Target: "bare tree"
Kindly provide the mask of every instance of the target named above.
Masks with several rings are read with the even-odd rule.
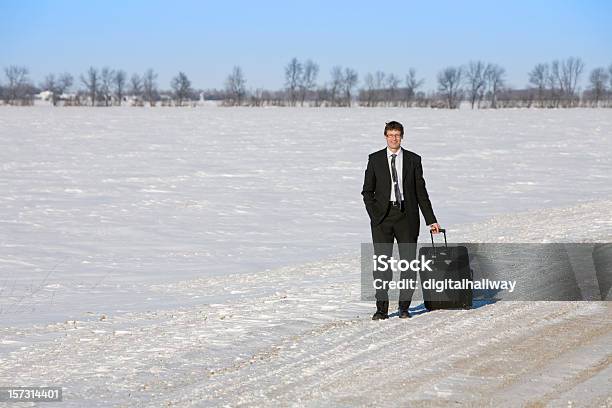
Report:
[[[396,75],[392,73],[387,78],[387,88],[389,92],[389,101],[390,101],[392,105],[396,106],[396,97],[399,86],[401,82],[401,80]]]
[[[92,107],[93,105],[94,107],[98,98],[98,94],[100,85],[100,76],[97,69],[91,66],[88,71],[86,76],[81,75],[81,81],[85,86],[91,100]]]
[[[331,87],[330,92],[331,106],[335,106],[336,102],[336,97],[339,92],[341,92],[344,82],[344,76],[342,71],[342,67],[338,66],[334,66],[331,71]]]
[[[101,71],[100,76],[100,93],[104,100],[105,106],[109,106],[112,101],[112,85],[114,81],[114,71],[108,67],[104,67]]]
[[[182,72],[179,72],[178,75],[173,78],[171,82],[171,87],[173,91],[173,95],[176,102],[176,106],[182,106],[182,102],[187,99],[188,99],[192,91],[191,87],[191,83],[186,74]]]
[[[246,93],[246,81],[243,74],[242,69],[238,66],[234,66],[232,72],[226,80],[226,91],[232,97],[231,105],[236,105],[240,106],[244,97]]]
[[[548,85],[551,101],[548,107],[553,107],[557,108],[559,106],[561,98],[564,92],[563,85],[560,81],[559,64],[559,60],[553,60],[550,66],[550,70],[548,80]]]
[[[126,72],[122,70],[118,70],[113,77],[113,81],[114,85],[115,95],[118,101],[119,106],[121,106],[125,91],[126,86],[127,76]]]
[[[550,74],[548,64],[538,63],[529,74],[529,82],[536,87],[538,92],[537,94],[540,107],[544,107],[544,100],[547,83],[549,82],[549,78]]]
[[[470,61],[468,65],[467,69],[465,73],[471,107],[473,110],[477,100],[482,95],[486,82],[486,77],[485,73],[486,69],[485,63],[481,61]]]
[[[57,81],[54,74],[51,73],[46,76],[44,81],[41,83],[40,88],[51,93],[52,102],[53,106],[57,106],[57,102],[59,99],[57,88]]]
[[[553,95],[554,101],[554,106],[558,107],[561,102],[566,98],[567,91],[565,87],[565,83],[562,79],[562,77],[559,60],[554,60],[551,64],[551,77],[549,81],[550,88]]]
[[[74,81],[74,77],[69,73],[65,72],[65,73],[59,75],[58,82],[58,90],[60,93],[60,95],[65,93],[68,92],[73,85]]]
[[[577,85],[584,70],[585,64],[580,58],[575,57],[573,58],[569,58],[566,62],[566,69],[568,72],[568,82],[570,85],[568,88],[572,95],[577,95]],[[576,102],[578,102],[578,97],[576,97]]]
[[[366,106],[369,107],[373,106],[374,94],[375,88],[374,77],[371,73],[367,73],[364,79],[365,88],[364,91],[364,97],[360,99],[363,100],[365,99]]]
[[[301,77],[300,89],[301,95],[301,106],[303,106],[306,95],[306,93],[315,89],[316,85],[316,79],[318,75],[319,70],[319,66],[310,59],[305,62],[304,67],[303,73]]]
[[[27,68],[23,66],[18,66],[12,65],[4,69],[7,82],[5,96],[5,103],[15,104],[19,100],[25,98],[29,82],[28,76],[29,72]]]
[[[298,96],[298,89],[302,80],[303,67],[301,63],[294,57],[288,64],[285,68],[285,85],[288,93],[291,106],[295,106]]]
[[[438,74],[438,89],[445,100],[446,107],[453,109],[458,108],[462,97],[461,83],[463,76],[463,71],[462,67],[447,67]]]
[[[580,76],[584,68],[584,64],[580,58],[571,57],[560,62],[556,60],[552,63],[551,73],[555,80],[554,81],[560,90],[559,95],[562,101],[563,107],[572,107],[576,102],[576,87]]]
[[[501,91],[504,84],[505,69],[495,64],[488,64],[486,71],[486,80],[488,84],[489,88],[489,94],[491,98],[491,108],[497,108],[497,102],[498,96]]]
[[[347,107],[351,107],[352,92],[353,88],[357,85],[358,81],[358,75],[356,71],[352,69],[347,67],[344,72],[344,89]]]
[[[375,74],[375,84],[376,90],[375,97],[376,105],[378,106],[381,101],[385,101],[384,89],[386,80],[386,75],[385,73],[381,71],[377,71]]]
[[[584,69],[584,62],[579,58],[575,57],[571,57],[561,62],[561,78],[566,94],[568,106],[574,106],[577,102],[576,89],[579,78]]]
[[[57,103],[62,95],[72,86],[73,82],[73,78],[71,74],[67,73],[63,73],[56,77],[55,74],[51,74],[47,75],[44,81],[41,85],[42,89],[50,91],[52,94],[52,102],[53,106],[57,106]]]
[[[416,70],[410,67],[409,72],[406,76],[406,105],[411,107],[417,91],[424,83],[424,79],[416,79]]]
[[[132,95],[137,98],[141,97],[143,93],[143,86],[141,77],[136,73],[135,73],[131,76],[130,81],[128,93]]]
[[[149,102],[150,106],[155,106],[157,98],[157,85],[156,81],[158,76],[152,69],[148,69],[143,76],[143,96],[145,101]]]
[[[594,106],[598,106],[600,101],[605,94],[607,87],[607,83],[610,77],[604,68],[596,68],[591,71],[589,79],[590,83],[590,87],[593,94],[594,100]]]

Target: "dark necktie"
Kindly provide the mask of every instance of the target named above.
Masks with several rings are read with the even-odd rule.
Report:
[[[398,203],[402,206],[400,188],[398,181],[397,171],[396,169],[395,160],[397,155],[396,154],[392,154],[392,159],[391,163],[392,171],[393,185],[394,183],[395,198]]]

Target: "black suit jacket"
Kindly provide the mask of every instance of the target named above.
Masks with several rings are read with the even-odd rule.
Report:
[[[403,194],[405,202],[405,211],[410,221],[411,234],[417,237],[420,227],[419,206],[428,225],[437,223],[426,188],[420,156],[412,152],[402,149],[403,155],[402,174]],[[387,156],[387,147],[374,153],[370,154],[366,170],[362,192],[363,199],[372,225],[377,225],[382,222],[389,209],[392,183]]]

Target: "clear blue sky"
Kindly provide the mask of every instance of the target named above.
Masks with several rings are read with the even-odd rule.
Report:
[[[152,66],[159,74],[160,88],[169,88],[170,79],[179,71],[185,71],[196,88],[221,88],[233,65],[240,65],[244,70],[249,88],[281,88],[284,82],[284,66],[294,56],[302,60],[310,58],[320,65],[319,83],[329,80],[329,72],[334,65],[350,66],[359,72],[360,84],[366,73],[381,70],[404,78],[410,66],[416,68],[418,76],[426,78],[425,89],[434,89],[437,72],[444,66],[463,64],[474,58],[494,62],[506,67],[508,83],[516,88],[526,86],[528,71],[537,63],[579,55],[587,64],[582,84],[592,67],[612,65],[612,1],[421,1],[272,1],[202,1],[0,0],[0,67],[14,64],[27,66],[36,84],[48,73],[69,71],[78,78],[89,66],[119,68],[140,74]]]

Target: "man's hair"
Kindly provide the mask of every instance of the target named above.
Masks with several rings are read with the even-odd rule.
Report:
[[[399,130],[400,132],[401,137],[403,138],[404,133],[404,129],[402,124],[396,121],[391,121],[386,123],[386,125],[384,129],[384,134],[386,137],[388,129],[389,130]]]

